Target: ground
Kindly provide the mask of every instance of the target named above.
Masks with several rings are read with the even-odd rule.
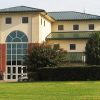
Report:
[[[85,81],[81,82],[41,82],[25,83],[6,83],[4,82],[0,83],[0,100],[100,100],[100,82],[94,81]]]

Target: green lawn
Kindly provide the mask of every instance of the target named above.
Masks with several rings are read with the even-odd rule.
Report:
[[[91,81],[86,82],[41,82],[25,83],[0,83],[0,100],[100,100],[100,82],[96,81]]]

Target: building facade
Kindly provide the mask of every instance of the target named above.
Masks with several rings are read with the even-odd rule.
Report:
[[[85,49],[86,43],[91,33],[96,31],[100,31],[100,16],[87,14],[83,13],[68,11],[70,12],[46,12],[45,10],[23,6],[17,6],[19,7],[14,7],[2,9],[0,11],[0,74],[2,79],[5,80],[18,80],[18,78],[22,75],[26,75],[26,68],[27,67],[23,66],[23,60],[25,55],[27,55],[27,50],[32,43],[41,43],[44,41],[48,42],[46,43],[53,46],[58,45],[62,48],[66,50],[70,53],[81,53],[85,52]]]

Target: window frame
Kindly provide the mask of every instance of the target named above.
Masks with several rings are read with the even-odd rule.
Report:
[[[29,17],[22,17],[22,24],[25,24],[29,23]],[[27,18],[27,20],[25,19],[23,18]]]
[[[73,26],[73,30],[79,30],[79,25],[78,24],[74,24]]]
[[[95,29],[95,25],[93,24],[88,24],[88,29],[90,30],[94,30]]]
[[[58,30],[64,30],[64,25],[58,25]]]
[[[5,24],[12,24],[12,17],[6,17],[5,20]]]
[[[76,44],[70,44],[69,47],[70,45],[70,50],[76,50]]]

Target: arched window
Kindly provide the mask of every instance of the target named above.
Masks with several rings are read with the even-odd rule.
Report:
[[[16,31],[12,32],[8,35],[6,40],[7,46],[7,65],[12,65],[10,66],[15,65],[23,65],[23,59],[26,54],[27,56],[28,42],[28,38],[27,37],[23,32],[19,31]]]

